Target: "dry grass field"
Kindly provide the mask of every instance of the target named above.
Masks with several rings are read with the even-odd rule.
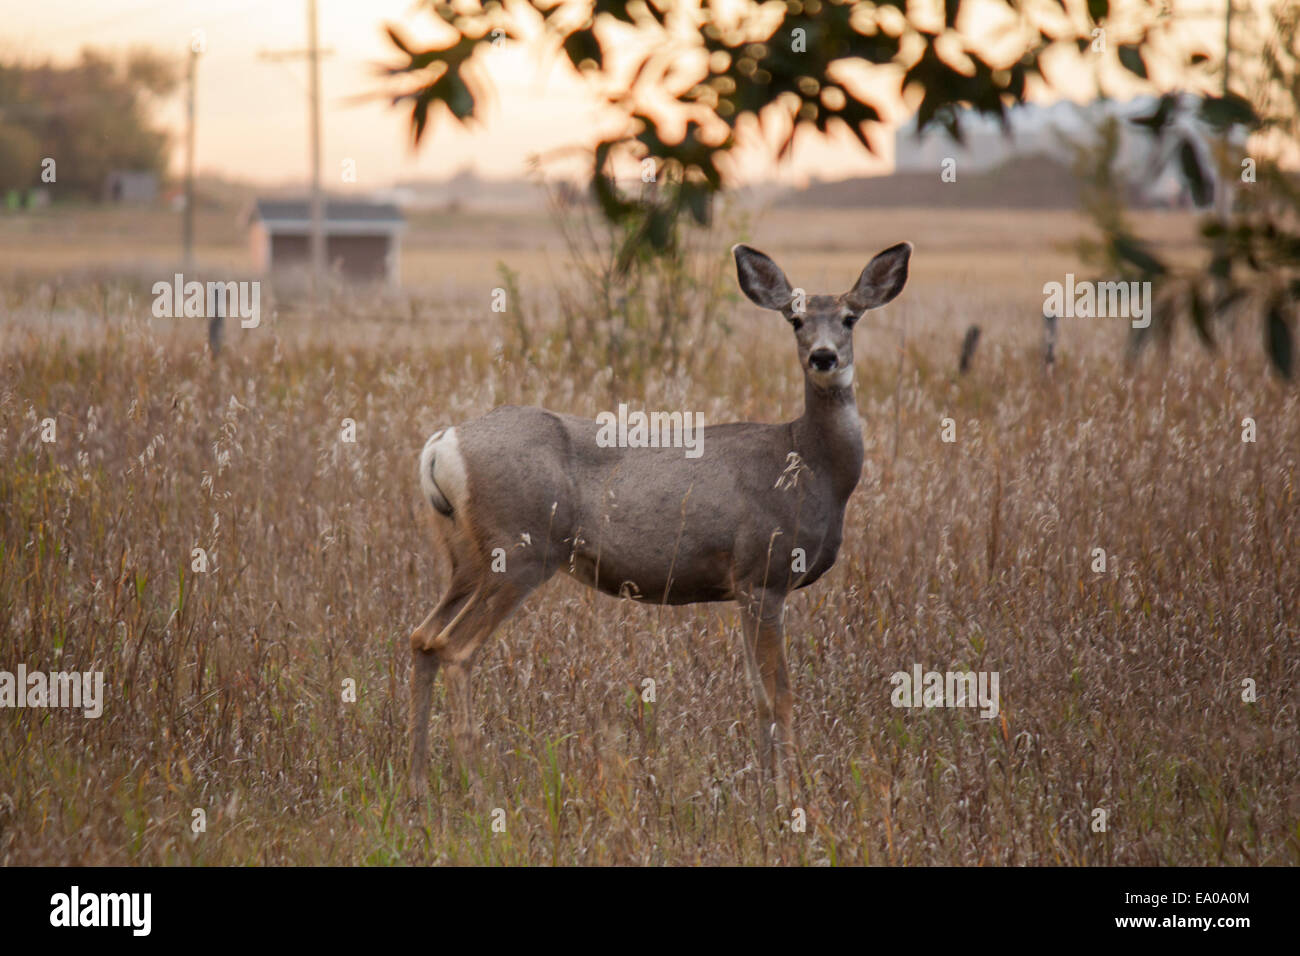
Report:
[[[279,296],[254,331],[232,327],[218,362],[206,355],[201,321],[150,319],[148,284],[170,274],[174,220],[133,223],[99,210],[0,225],[0,670],[103,671],[106,702],[98,720],[60,709],[0,709],[0,864],[1300,864],[1300,561],[1300,399],[1270,374],[1253,328],[1212,356],[1182,338],[1129,373],[1121,364],[1125,320],[1064,320],[1054,375],[1040,360],[1041,284],[1082,268],[1067,247],[1083,223],[1067,215],[777,210],[704,241],[720,255],[741,238],[769,251],[810,291],[842,291],[874,252],[902,238],[916,243],[908,289],[857,332],[857,382],[868,456],[835,570],[790,600],[786,628],[804,780],[805,831],[763,786],[735,606],[639,607],[554,578],[488,644],[475,670],[475,704],[483,730],[485,800],[475,801],[450,766],[443,686],[435,689],[429,801],[413,809],[404,797],[408,636],[437,596],[427,517],[415,477],[418,452],[432,429],[514,402],[590,416],[616,405],[702,411],[707,422],[789,419],[801,413],[802,385],[788,328],[733,294],[716,328],[687,328],[682,367],[619,381],[589,355],[521,357],[506,317],[488,309],[499,260],[518,271],[522,312],[538,333],[554,326],[565,251],[545,218],[429,217],[407,241],[401,296],[344,299],[315,323]],[[999,672],[1001,713],[892,708],[890,674],[921,668]],[[205,263],[245,269],[237,227],[219,217],[201,225]],[[971,322],[985,329],[972,373],[955,374],[960,335]],[[1192,224],[1173,214],[1149,222],[1167,248],[1187,240]],[[206,549],[209,571],[192,572],[192,548]],[[1242,418],[1257,421],[1258,441],[1242,443]],[[940,441],[943,418],[954,419],[957,441]],[[341,441],[343,419],[356,421],[356,443]],[[655,680],[656,702],[641,701],[643,679]],[[45,418],[57,422],[56,441],[40,440]]]

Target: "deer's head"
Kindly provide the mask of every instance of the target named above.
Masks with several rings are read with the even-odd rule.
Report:
[[[848,386],[853,380],[852,330],[859,318],[867,311],[884,305],[897,296],[906,283],[911,244],[903,242],[882,251],[868,263],[851,289],[840,295],[808,295],[792,287],[781,268],[767,255],[747,245],[738,244],[732,249],[737,265],[739,284],[749,299],[762,308],[781,312],[794,329],[800,363],[808,379],[815,385],[825,388]]]

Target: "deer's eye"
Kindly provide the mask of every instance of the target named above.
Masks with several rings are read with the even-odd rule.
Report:
[[[794,330],[797,331],[801,329],[804,323],[802,318],[796,316],[790,317],[790,322]]]
[[[850,312],[844,314],[842,321],[846,328],[852,328],[858,319],[856,314]]]

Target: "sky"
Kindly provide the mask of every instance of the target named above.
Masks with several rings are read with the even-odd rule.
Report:
[[[306,44],[306,0],[0,0],[0,58],[45,58],[68,62],[86,45],[112,50],[140,46],[186,55],[194,30],[202,30],[206,49],[198,62],[196,164],[198,171],[262,183],[301,181],[308,175],[307,68],[303,60],[269,61],[260,54],[269,51],[302,50]],[[489,50],[489,66],[497,96],[474,133],[440,123],[415,151],[410,144],[408,112],[379,96],[366,97],[382,88],[375,66],[396,61],[383,25],[394,23],[417,42],[435,37],[434,19],[413,0],[319,0],[319,43],[331,53],[322,61],[323,177],[341,180],[345,159],[354,163],[359,188],[386,186],[399,179],[445,178],[467,167],[486,179],[524,176],[531,156],[563,150],[600,122],[599,106],[564,62],[543,63],[535,52],[512,44]],[[799,142],[793,158],[778,164],[754,150],[737,177],[743,181],[774,180],[797,184],[814,175],[825,180],[886,171],[890,167],[892,137],[886,136],[882,158],[873,158],[849,143]],[[163,110],[159,120],[178,134],[183,127],[183,105],[178,95]],[[1202,8],[1220,5],[1220,0],[1200,0]]]

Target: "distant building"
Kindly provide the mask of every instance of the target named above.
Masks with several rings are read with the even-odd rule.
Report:
[[[327,267],[349,280],[361,282],[383,282],[396,286],[399,281],[400,237],[405,228],[405,219],[396,205],[390,203],[330,200],[324,203],[323,229],[325,234]],[[266,273],[308,269],[310,264],[310,204],[304,200],[258,199],[249,217],[250,247],[259,270]]]
[[[152,203],[157,199],[159,188],[158,175],[149,171],[127,170],[114,170],[107,174],[103,186],[102,195],[103,201],[118,203]]]

